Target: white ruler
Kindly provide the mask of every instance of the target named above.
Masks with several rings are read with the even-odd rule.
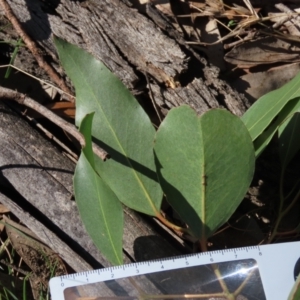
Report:
[[[157,288],[160,295],[170,295],[159,299],[218,299],[224,290],[221,286],[223,282],[230,292],[239,295],[240,299],[251,299],[286,300],[300,270],[300,241],[287,243],[266,245],[207,252],[152,261],[142,262],[72,274],[53,278],[49,281],[52,300],[95,299],[155,299],[148,296],[139,297],[140,290],[147,295]],[[88,294],[89,287],[97,286],[99,291],[99,283],[106,283],[102,295]],[[132,278],[135,286],[130,289],[128,286],[122,278]],[[136,295],[136,284],[141,287]],[[83,285],[83,294],[77,291]],[[106,294],[107,286],[110,286],[110,293]],[[214,270],[217,266],[219,277]],[[146,284],[141,283],[146,280],[150,281]],[[114,290],[117,285],[119,289]],[[111,283],[115,280],[115,285]],[[158,295],[156,291],[156,300]]]

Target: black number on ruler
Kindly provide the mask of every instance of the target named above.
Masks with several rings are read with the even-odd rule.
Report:
[[[114,274],[112,272],[111,277],[112,278],[114,278]]]
[[[187,259],[187,257],[185,257],[185,263],[188,267],[189,263]]]
[[[213,262],[214,261],[213,258],[210,258],[210,261]]]
[[[64,287],[64,283],[61,283],[61,287]]]
[[[139,270],[137,268],[136,271],[137,275],[139,272]]]

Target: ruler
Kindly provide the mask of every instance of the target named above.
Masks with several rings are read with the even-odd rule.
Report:
[[[220,250],[150,261],[140,262],[56,277],[50,280],[50,291],[53,300],[66,300],[135,299],[212,299],[269,300],[286,300],[300,271],[300,242],[285,243]],[[230,299],[228,295],[235,297]]]

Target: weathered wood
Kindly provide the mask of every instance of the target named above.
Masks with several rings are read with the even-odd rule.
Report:
[[[87,234],[80,219],[75,202],[71,200],[72,194],[72,178],[74,171],[74,164],[49,142],[23,120],[0,102],[0,190],[2,195],[0,200],[14,213],[48,245],[57,252],[77,271],[92,267],[108,266],[109,264],[96,248]],[[159,257],[179,254],[161,238],[135,213],[126,208],[125,213],[124,248],[126,254],[125,261],[135,260],[135,251],[148,253],[152,251]],[[142,236],[153,236],[157,236],[155,243],[151,237],[142,249],[144,245],[136,245],[136,239]],[[77,259],[75,252],[80,256]]]
[[[16,15],[23,24],[25,30],[39,43],[43,50],[55,58],[56,54],[51,38],[51,32],[62,38],[85,49],[101,60],[135,93],[142,76],[140,72],[149,74],[153,80],[151,86],[155,95],[154,99],[159,106],[169,107],[186,103],[192,103],[197,112],[201,113],[212,107],[225,107],[239,116],[244,112],[248,105],[247,101],[235,91],[224,81],[218,78],[218,70],[207,63],[205,59],[190,49],[179,35],[172,34],[173,30],[170,26],[158,22],[162,29],[158,28],[151,20],[134,9],[130,8],[118,0],[107,0],[99,1],[89,0],[81,3],[69,0],[61,0],[57,6],[57,1],[47,1],[48,8],[41,9],[41,3],[31,0],[15,0],[9,2]],[[191,69],[187,66],[190,59],[197,63],[197,71]],[[190,78],[188,82],[181,82],[183,77]],[[172,38],[168,37],[167,33],[171,33]]]
[[[74,170],[74,164],[66,157],[52,144],[2,103],[0,105],[0,202],[5,204],[10,210],[48,246],[61,256],[75,271],[79,272],[111,265],[96,248],[86,232],[80,219],[75,202],[71,200],[72,192],[72,178]],[[169,243],[156,233],[152,226],[139,215],[129,209],[124,208],[125,222],[123,245],[125,263],[166,257],[180,254],[179,250],[172,247]],[[88,295],[113,294],[110,286],[103,285],[86,288],[74,289],[69,289],[70,299],[76,295]],[[147,278],[144,278],[142,284],[151,285]],[[125,280],[124,284],[130,287],[130,283]]]

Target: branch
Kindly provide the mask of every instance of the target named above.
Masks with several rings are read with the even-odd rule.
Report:
[[[6,16],[13,26],[16,31],[22,39],[37,61],[39,66],[46,71],[49,76],[62,90],[68,94],[72,94],[71,90],[68,87],[56,71],[50,64],[46,62],[41,54],[39,49],[36,44],[31,38],[23,29],[20,23],[12,10],[6,0],[0,0],[0,4],[5,13]],[[75,101],[71,98],[70,98],[73,103]]]
[[[4,98],[6,99],[13,100],[34,110],[48,119],[54,123],[73,136],[79,142],[82,147],[85,147],[85,139],[83,135],[79,132],[75,126],[69,123],[46,108],[34,100],[21,93],[5,88],[0,86],[0,98]],[[95,154],[103,160],[107,160],[105,159],[108,158],[108,154],[104,150],[94,143],[93,144],[93,150]]]

